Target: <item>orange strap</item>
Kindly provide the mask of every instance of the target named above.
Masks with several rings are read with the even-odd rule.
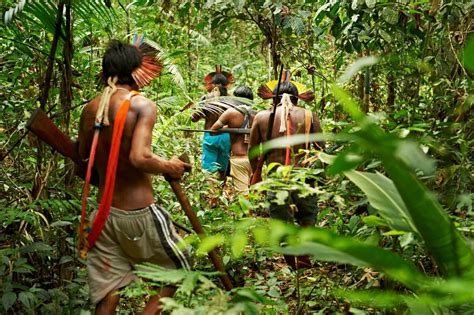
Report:
[[[85,244],[85,239],[84,235],[85,229],[85,223],[87,204],[87,200],[89,193],[89,186],[92,172],[92,168],[94,164],[99,135],[100,133],[100,127],[96,124],[88,162],[87,170],[85,180],[83,194],[82,198],[81,215],[80,225],[79,232],[79,248],[80,250],[87,247],[87,244]]]
[[[136,91],[132,91],[122,103],[115,117],[114,124],[111,147],[110,149],[107,167],[104,192],[99,207],[98,212],[94,221],[87,241],[84,242],[83,229],[80,231],[82,239],[80,241],[86,250],[92,248],[99,237],[102,230],[108,218],[112,201],[115,184],[116,171],[118,163],[119,151],[121,143],[121,140],[130,104],[131,97],[140,94]],[[99,129],[96,129],[94,136],[93,143],[89,160],[88,170],[88,174],[86,174],[86,180],[83,199],[83,207],[81,217],[81,227],[84,228],[83,217],[85,221],[85,206],[87,203],[87,196],[91,170],[95,156],[99,133]]]

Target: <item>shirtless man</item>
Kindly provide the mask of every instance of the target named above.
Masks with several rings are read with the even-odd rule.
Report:
[[[247,196],[249,190],[250,178],[252,171],[248,157],[248,135],[242,134],[230,134],[231,149],[230,166],[230,174],[233,179],[234,186],[237,192]],[[240,110],[232,108],[227,109],[212,126],[210,130],[218,130],[225,126],[229,128],[249,128],[251,121],[250,108],[242,108]],[[253,100],[253,92],[248,86],[240,86],[234,90],[234,96],[246,98]]]
[[[296,220],[299,225],[304,227],[309,226],[314,226],[316,218],[317,208],[317,196],[313,194],[303,198],[299,196],[299,191],[288,191],[292,202],[298,209],[293,215],[290,208],[290,197],[284,205],[275,204],[276,196],[274,192],[267,192],[267,199],[270,203],[269,213],[271,218],[291,222]],[[289,95],[292,105],[289,116],[291,120],[291,134],[305,134],[305,122],[306,110],[301,107],[297,107],[298,95],[298,89],[290,82],[286,81],[281,83],[278,104],[280,105],[281,100],[285,94]],[[252,126],[249,145],[251,149],[266,141],[267,130],[271,109],[259,112],[255,117]],[[274,149],[268,153],[265,161],[268,165],[273,162],[279,163],[285,166],[286,154],[286,149]],[[274,119],[274,123],[271,135],[271,139],[278,138],[284,136],[286,137],[286,133],[280,133],[281,121],[282,117],[283,107],[279,106],[276,111]],[[308,257],[298,257],[297,263],[293,256],[284,256],[288,264],[294,268],[306,266],[307,268],[310,264]],[[322,132],[319,120],[316,114],[312,113],[312,120],[310,133]],[[292,166],[301,167],[300,163],[303,155],[293,156]],[[291,147],[292,153],[298,153],[300,149],[305,149],[305,144],[298,144]],[[250,160],[253,171],[256,171],[258,156]],[[319,148],[324,147],[324,143],[315,143]],[[276,94],[276,87],[273,93]]]
[[[114,314],[119,301],[117,290],[131,283],[135,278],[132,271],[136,263],[150,262],[169,268],[190,268],[188,252],[177,247],[180,240],[171,223],[170,215],[155,203],[152,184],[152,175],[162,174],[178,180],[191,166],[174,157],[169,160],[162,159],[152,152],[151,147],[153,127],[156,121],[156,105],[145,97],[138,95],[132,97],[125,124],[119,155],[115,186],[109,217],[94,247],[89,250],[87,262],[91,300],[96,305],[96,314]],[[142,55],[137,47],[112,40],[103,58],[103,70],[104,78],[117,78],[116,91],[111,97],[109,104],[109,114],[110,126],[101,130],[94,166],[99,175],[98,203],[104,193],[106,172],[115,117],[118,110],[125,98],[130,95],[130,91],[140,89],[130,74],[142,64]],[[82,159],[88,159],[94,131],[95,118],[101,96],[98,96],[83,109],[79,129],[79,153]],[[159,297],[174,295],[174,288],[163,288],[159,295],[152,296],[145,308],[143,314],[159,314]]]

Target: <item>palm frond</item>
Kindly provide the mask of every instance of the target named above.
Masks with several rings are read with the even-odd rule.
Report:
[[[251,100],[244,98],[232,96],[222,96],[216,98],[205,100],[207,99],[201,100],[195,104],[194,110],[204,113],[205,111],[215,114],[222,114],[226,110],[230,108],[237,109],[241,108],[246,107],[246,111],[250,111],[253,104]]]
[[[4,15],[3,20],[5,25],[7,25],[12,21],[14,16],[23,11],[24,8],[26,3],[26,0],[20,0],[18,4],[14,7],[11,8],[4,13]]]
[[[160,45],[153,41],[149,39],[146,39],[147,43],[154,47],[156,49],[160,51],[158,55],[163,63],[163,64],[165,68],[172,76],[172,80],[177,86],[181,88],[185,95],[187,95],[187,91],[185,81],[177,65],[172,62],[171,59],[170,54],[165,51]]]
[[[209,39],[200,33],[194,30],[190,30],[190,35],[194,38],[195,38],[197,43],[202,45],[205,46],[209,46],[210,44],[210,43]]]
[[[3,18],[4,24],[7,25],[11,23],[13,19],[21,13],[23,13],[22,19],[23,18],[31,22],[41,28],[46,30],[50,33],[54,33],[58,7],[56,2],[52,0],[29,0],[20,0],[16,6],[11,8],[4,13]],[[94,19],[99,22],[110,24],[114,23],[117,17],[114,9],[108,8],[103,0],[75,0],[71,2],[72,10],[77,17],[84,20],[89,20]]]

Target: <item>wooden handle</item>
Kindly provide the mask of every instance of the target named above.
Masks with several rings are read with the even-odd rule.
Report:
[[[73,141],[59,129],[47,115],[44,111],[38,108],[32,115],[26,125],[27,129],[34,133],[39,138],[61,154],[73,160],[77,164],[81,165],[83,163],[77,153],[75,145]]]
[[[262,181],[262,170],[264,162],[264,157],[260,156],[257,161],[257,165],[255,170],[253,174],[252,175],[250,182],[250,185],[253,185],[257,183]]]
[[[169,183],[180,204],[189,220],[194,230],[200,238],[205,238],[205,233],[199,221],[195,212],[194,212],[190,203],[179,182],[168,177],[165,177]],[[217,271],[223,273],[219,276],[226,290],[229,291],[233,289],[233,285],[229,276],[225,270],[221,259],[214,248],[208,254],[208,256]],[[184,154],[179,158],[184,162],[189,163],[189,158]]]

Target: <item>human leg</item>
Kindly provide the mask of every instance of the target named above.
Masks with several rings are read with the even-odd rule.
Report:
[[[158,294],[151,296],[143,311],[142,315],[150,315],[159,314],[161,313],[160,300],[163,297],[172,297],[176,291],[176,287],[163,287]]]
[[[295,214],[295,218],[298,223],[301,227],[312,227],[315,225],[317,210],[317,204],[318,198],[315,194],[304,197],[298,196],[299,192],[295,192],[293,199],[294,199],[298,209],[297,213]],[[312,266],[309,256],[306,255],[302,256],[296,256],[296,268],[311,268]]]
[[[120,296],[118,295],[116,289],[115,291],[109,292],[102,300],[97,303],[95,311],[95,315],[103,315],[116,314],[116,308],[119,302]]]
[[[277,195],[273,192],[267,192],[267,199],[270,203],[269,208],[269,214],[272,219],[280,220],[288,223],[294,221],[289,211],[289,202],[287,198],[282,205],[277,203]],[[286,262],[290,267],[292,269],[296,269],[296,263],[295,256],[291,255],[283,255]]]

